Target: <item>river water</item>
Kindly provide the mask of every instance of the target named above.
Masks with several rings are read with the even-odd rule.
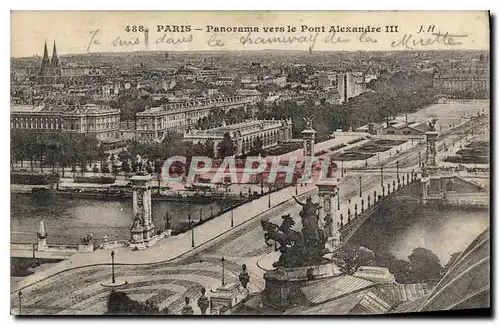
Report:
[[[45,228],[49,234],[47,241],[49,244],[78,243],[81,237],[90,233],[99,241],[106,234],[110,240],[120,240],[129,239],[130,234],[129,229],[132,224],[133,219],[131,199],[123,201],[75,199],[39,197],[23,194],[11,193],[11,242],[22,243],[27,243],[35,241],[40,221],[44,221]],[[186,222],[189,213],[195,221],[199,219],[201,209],[203,216],[208,217],[212,209],[214,214],[220,210],[220,206],[215,203],[204,203],[161,201],[153,201],[152,205],[153,221],[157,228],[163,228],[165,212],[168,212],[171,217],[171,224],[174,229],[181,223]]]
[[[417,205],[404,202],[392,202],[383,207],[364,223],[355,235],[351,239],[351,243],[367,247],[375,251],[387,251],[393,254],[396,258],[407,260],[413,249],[420,247],[428,249],[435,253],[443,266],[448,262],[451,254],[462,251],[484,230],[490,225],[490,215],[488,209],[470,210],[463,210],[455,208],[435,209],[422,208]]]

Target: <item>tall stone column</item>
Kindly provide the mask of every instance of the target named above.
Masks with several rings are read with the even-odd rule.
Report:
[[[425,133],[426,137],[427,152],[426,155],[426,164],[422,170],[421,187],[422,204],[425,206],[428,205],[429,199],[439,199],[440,195],[442,195],[441,180],[439,173],[439,167],[437,163],[437,151],[436,144],[439,133],[435,129],[436,118],[432,118],[429,122],[429,130]]]
[[[336,247],[338,247],[340,243],[339,220],[338,216],[335,202],[335,198],[338,193],[337,189],[338,187],[338,183],[334,181],[327,182],[321,182],[315,185],[319,188],[318,194],[320,199],[320,203],[322,207],[320,214],[323,219],[324,223],[323,232],[327,239],[325,246],[330,252],[334,251]]]
[[[133,187],[133,206],[134,222],[131,231],[131,236],[130,247],[138,249],[143,249],[152,245],[156,239],[155,228],[152,220],[151,197],[151,185],[152,175],[134,175],[131,179]]]
[[[312,123],[313,117],[303,118],[306,122],[306,127],[301,133],[303,136],[303,140],[304,144],[303,149],[303,153],[304,157],[313,157],[315,152],[314,150],[315,140],[315,135],[316,131],[312,128]]]
[[[427,131],[426,134],[427,147],[426,164],[428,168],[434,169],[437,167],[437,163],[436,156],[437,156],[436,143],[438,135],[438,132],[434,131]]]

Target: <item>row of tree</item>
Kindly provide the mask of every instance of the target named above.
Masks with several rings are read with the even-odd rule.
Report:
[[[85,166],[89,165],[94,161],[104,162],[108,156],[103,147],[99,145],[99,141],[93,136],[78,134],[73,135],[63,134],[50,134],[46,135],[24,134],[13,130],[11,133],[11,165],[19,161],[22,168],[25,161],[29,161],[29,165],[32,173],[36,162],[42,172],[45,166],[50,165],[53,171],[60,168],[68,167]]]
[[[393,117],[399,114],[410,113],[422,108],[435,102],[436,91],[432,85],[432,78],[429,74],[413,72],[399,72],[392,74],[386,73],[368,84],[369,91],[352,98],[345,104],[330,104],[324,99],[320,101],[320,105],[316,105],[313,100],[309,100],[302,106],[293,101],[286,101],[267,107],[260,104],[257,115],[260,119],[281,119],[292,118],[292,130],[294,139],[300,137],[300,132],[305,128],[305,123],[301,117],[314,116],[314,126],[318,138],[326,137],[333,131],[337,129],[347,130],[351,128],[356,128],[371,122],[383,122],[388,117]]]

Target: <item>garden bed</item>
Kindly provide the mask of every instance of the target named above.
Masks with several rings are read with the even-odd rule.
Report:
[[[344,161],[348,161],[365,160],[370,158],[374,156],[374,154],[355,152],[357,151],[346,151],[348,152],[338,153],[331,156],[331,159],[335,160]]]

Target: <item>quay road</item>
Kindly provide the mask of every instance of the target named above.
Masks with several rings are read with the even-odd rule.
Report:
[[[268,197],[263,197],[233,211],[234,228],[230,226],[231,211],[194,229],[195,243],[206,243],[191,249],[191,232],[164,239],[155,246],[145,251],[133,252],[125,248],[115,250],[115,273],[118,280],[126,280],[129,284],[119,289],[128,293],[131,298],[143,301],[150,299],[158,303],[160,307],[168,307],[171,313],[179,315],[185,295],[190,297],[196,314],[200,310],[195,305],[202,285],[208,289],[208,293],[221,284],[222,270],[221,256],[225,256],[224,271],[226,283],[236,281],[242,264],[246,262],[250,275],[249,289],[254,292],[262,290],[264,285],[262,275],[264,271],[257,266],[258,261],[273,251],[273,247],[268,247],[264,244],[263,233],[259,222],[263,217],[279,224],[283,214],[290,214],[296,221],[296,227],[300,229],[299,205],[293,203],[291,196],[295,195],[295,187],[288,187],[271,195],[273,209],[267,209]],[[103,314],[106,310],[106,301],[110,289],[101,286],[102,282],[110,280],[111,272],[109,250],[100,250],[90,254],[76,254],[70,259],[11,284],[11,310],[13,314],[19,314],[19,288],[23,293],[21,302],[23,314]],[[347,209],[357,203],[360,208],[359,185],[359,173],[354,170],[349,170],[340,181],[340,212],[345,218]],[[407,150],[380,163],[391,167],[398,160],[405,161],[401,167],[417,169],[419,146]],[[362,175],[362,187],[363,197],[375,190],[380,193],[380,175]],[[315,186],[311,185],[297,188],[301,201],[309,194],[315,193]],[[384,176],[384,184],[391,182],[397,178],[394,173]]]

